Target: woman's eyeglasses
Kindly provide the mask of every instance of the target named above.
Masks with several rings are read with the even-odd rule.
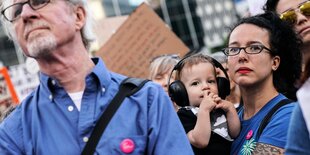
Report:
[[[288,22],[288,23],[293,25],[296,24],[297,20],[296,10],[297,11],[298,11],[305,16],[310,16],[310,1],[307,1],[303,3],[296,9],[292,9],[284,12],[280,15],[280,18],[284,21]]]
[[[7,7],[3,10],[2,9],[1,13],[5,18],[7,20],[11,22],[12,22],[18,19],[20,16],[24,5],[27,4],[34,10],[37,10],[47,5],[50,1],[51,0],[28,0],[28,1],[17,3],[11,5]]]
[[[246,52],[244,53],[251,54],[257,54],[262,52],[263,50],[264,49],[270,52],[271,52],[271,50],[263,45],[249,45],[251,46],[243,47],[229,47],[225,48],[222,50],[226,56],[233,56],[237,55],[242,51],[240,50],[244,50]]]

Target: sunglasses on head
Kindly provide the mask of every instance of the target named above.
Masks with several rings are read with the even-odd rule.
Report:
[[[310,16],[310,1],[307,1],[303,3],[296,9],[292,9],[284,12],[280,15],[280,18],[284,21],[288,22],[290,24],[296,24],[297,20],[296,10],[297,11],[298,11],[305,16]]]

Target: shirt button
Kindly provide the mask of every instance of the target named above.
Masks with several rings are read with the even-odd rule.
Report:
[[[56,81],[54,80],[50,81],[52,82],[52,85],[56,85]]]
[[[83,137],[83,140],[85,143],[88,142],[89,138],[87,137]]]
[[[73,111],[74,107],[72,106],[68,106],[68,111],[71,111],[69,112]]]
[[[105,92],[106,90],[103,86],[102,88],[102,92]]]
[[[52,100],[53,98],[53,96],[51,95],[49,95],[49,99]]]

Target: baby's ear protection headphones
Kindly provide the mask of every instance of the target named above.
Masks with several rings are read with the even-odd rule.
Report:
[[[185,85],[181,82],[183,81],[177,80],[175,81],[170,84],[170,80],[172,76],[172,75],[175,70],[180,71],[181,69],[184,65],[184,60],[189,58],[194,55],[190,55],[186,57],[185,57],[178,62],[174,67],[170,74],[168,82],[168,92],[171,99],[173,101],[179,106],[182,107],[189,106],[189,100],[187,91]],[[222,65],[216,60],[213,58],[206,55],[203,55],[203,58],[204,57],[209,60],[209,59],[213,61],[211,62],[214,66],[216,68],[220,68],[218,69],[222,70],[225,75],[225,77],[216,77],[218,89],[218,96],[224,99],[230,94],[230,83],[228,75],[226,71]]]

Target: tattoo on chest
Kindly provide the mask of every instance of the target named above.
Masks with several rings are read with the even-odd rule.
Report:
[[[284,149],[274,146],[266,144],[261,143],[257,143],[257,145],[253,152],[253,155],[283,155],[284,153]]]

